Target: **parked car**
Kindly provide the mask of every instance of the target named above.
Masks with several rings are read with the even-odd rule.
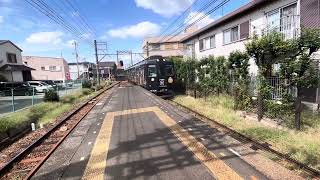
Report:
[[[53,87],[54,88],[58,87],[57,86],[57,84],[55,84],[53,80],[37,80],[43,82],[44,82],[49,85]]]
[[[73,82],[69,80],[55,80],[54,82],[58,87],[60,89],[70,88],[73,87]]]
[[[29,86],[27,83],[23,82],[0,82],[0,96],[11,96],[12,94],[12,89],[13,91],[13,95],[16,96],[30,96],[37,93],[37,92],[36,88],[34,91],[33,87]]]
[[[53,89],[53,87],[46,83],[41,81],[28,81],[27,84],[32,87],[35,87],[37,91],[37,92],[44,93],[50,89]]]

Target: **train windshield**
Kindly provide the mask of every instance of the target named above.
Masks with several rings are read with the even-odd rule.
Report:
[[[173,76],[174,74],[174,72],[173,65],[169,64],[165,64],[161,66],[160,65],[160,69],[162,76]]]
[[[156,65],[148,65],[148,77],[157,77],[157,70]]]
[[[173,66],[171,65],[166,65],[165,68],[165,75],[168,76],[173,76],[174,72],[173,70]]]

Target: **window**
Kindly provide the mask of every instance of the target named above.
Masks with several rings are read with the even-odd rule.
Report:
[[[199,40],[199,49],[200,51],[204,50],[204,39],[200,39],[202,40]]]
[[[7,53],[7,59],[8,63],[17,63],[17,61],[16,54],[11,53]]]
[[[160,44],[152,44],[151,47],[152,50],[160,50]]]
[[[241,24],[240,25],[240,39],[247,39],[249,36],[249,25],[250,25],[249,21],[247,21]]]
[[[210,37],[210,48],[215,48],[216,47],[215,44],[215,36],[216,35]]]
[[[49,70],[52,71],[56,71],[56,66],[49,66]]]
[[[247,39],[249,36],[249,21],[245,21],[247,22],[241,23],[241,24],[231,28],[224,31],[223,32],[223,43],[226,44],[227,44],[238,41],[238,40]]]
[[[238,41],[239,39],[239,26],[238,26],[231,28],[231,42]]]
[[[45,67],[43,65],[41,68],[42,71],[45,71]]]
[[[227,31],[226,29],[223,33],[223,36],[224,44],[228,44],[231,43],[231,31],[229,28]]]
[[[266,16],[267,16],[267,28],[269,31],[274,30],[280,27],[280,14],[278,9],[276,10],[274,10],[270,12],[268,12]]]
[[[148,77],[157,77],[157,72],[156,65],[149,65],[148,68]]]
[[[173,44],[171,43],[167,43],[164,45],[165,49],[166,50],[170,50],[174,49]]]

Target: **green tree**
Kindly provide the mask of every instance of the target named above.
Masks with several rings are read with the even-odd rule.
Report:
[[[211,76],[214,81],[213,85],[214,83],[216,90],[216,92],[219,94],[225,92],[227,92],[228,84],[228,74],[227,63],[225,57],[221,56],[215,58],[214,62],[215,66],[213,67],[210,66],[210,68],[214,71]]]
[[[233,94],[235,102],[235,109],[245,109],[249,107],[251,103],[251,99],[249,93],[250,78],[249,75],[249,58],[248,54],[239,51],[235,51],[230,54],[228,60],[228,68],[233,71],[232,72],[233,79],[234,81]]]
[[[281,76],[287,81],[284,84],[288,87],[296,87],[297,91],[297,95],[294,100],[295,114],[295,126],[298,131],[301,127],[301,120],[302,104],[301,102],[303,98],[302,89],[305,88],[318,87],[319,82],[318,77],[319,72],[318,69],[318,62],[316,65],[311,56],[320,49],[320,30],[312,29],[303,29],[301,35],[298,39],[291,42],[291,51],[289,56],[285,60],[281,62]]]
[[[267,78],[271,75],[272,67],[275,64],[286,58],[291,47],[290,43],[287,42],[283,37],[283,35],[277,32],[270,32],[259,37],[255,35],[250,42],[246,44],[246,50],[249,56],[253,58],[255,62],[258,67],[258,76],[259,80],[258,93],[258,109],[257,107],[258,120],[261,120],[264,114],[264,109],[263,111],[264,104],[264,100],[269,96],[270,92],[270,85]]]

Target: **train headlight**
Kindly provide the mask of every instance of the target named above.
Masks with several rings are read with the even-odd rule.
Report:
[[[171,83],[169,84],[173,83],[173,78],[171,77],[168,78],[168,83]]]
[[[152,83],[155,79],[153,78],[151,78]]]

